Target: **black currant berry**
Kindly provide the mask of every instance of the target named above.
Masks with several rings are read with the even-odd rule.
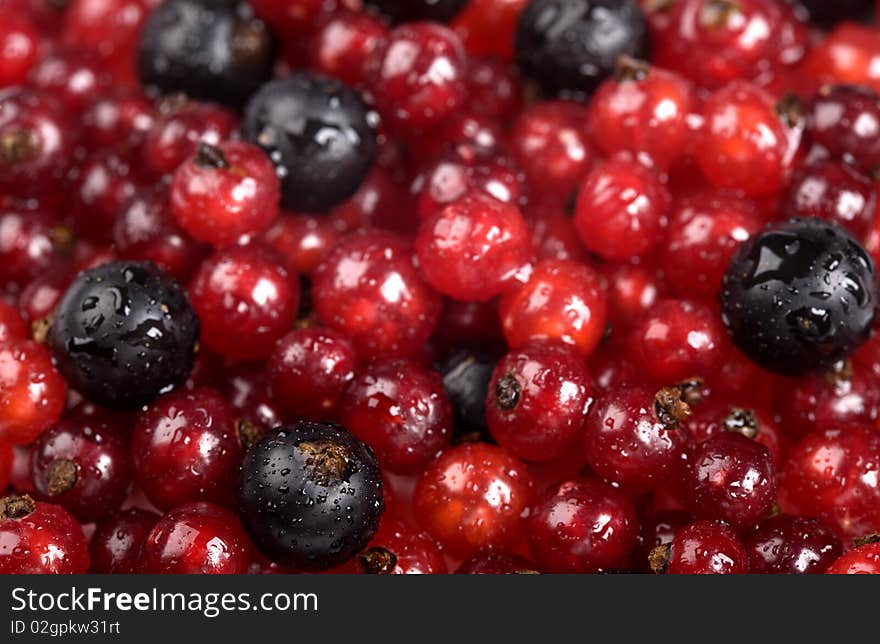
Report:
[[[446,393],[453,407],[455,423],[455,433],[459,438],[474,435],[482,439],[489,437],[486,415],[486,399],[493,372],[498,361],[506,352],[500,347],[473,344],[456,347],[450,350],[437,361],[435,368],[441,375]]]
[[[181,286],[150,262],[115,262],[102,265],[80,274],[69,287],[57,306],[48,339],[59,369],[71,386],[93,402],[111,408],[134,409],[147,404],[186,380],[192,369],[199,332],[199,321]]]
[[[743,244],[732,259],[724,279],[721,296],[724,321],[736,345],[752,360],[769,370],[786,375],[800,375],[818,368],[828,368],[868,340],[877,302],[874,262],[860,244],[840,227],[818,219],[794,219],[788,222],[772,224]]]
[[[465,7],[469,0],[367,0],[366,4],[375,8],[396,22],[426,21],[441,22],[448,22]]]
[[[301,421],[293,425],[276,429],[249,449],[242,464],[238,492],[242,523],[258,547],[276,563],[299,570],[323,570],[342,564],[365,547],[376,532],[380,516],[384,510],[381,475],[378,464],[371,450],[342,427],[334,424]]]
[[[265,24],[254,16],[249,4],[240,0],[166,0],[153,11],[142,30],[138,60],[139,73],[144,84],[164,94],[182,92],[195,99],[214,101],[235,108],[240,108],[261,85],[272,77],[275,58],[274,38]]]
[[[245,138],[263,148],[275,164],[282,183],[282,202],[285,209],[300,212],[323,213],[355,194],[371,167],[376,149],[375,118],[356,92],[340,81],[312,74],[301,73],[265,85],[251,100],[246,108],[242,129]]]
[[[644,14],[634,0],[531,0],[520,18],[515,40],[516,62],[525,75],[540,84],[546,93],[581,99],[591,94],[602,81],[613,73],[618,58],[625,54],[638,59],[646,59],[649,49],[647,25]]]

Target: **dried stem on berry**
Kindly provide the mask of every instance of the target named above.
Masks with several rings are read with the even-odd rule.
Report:
[[[68,491],[73,488],[78,479],[78,467],[76,463],[68,459],[55,459],[48,467],[46,472],[47,486],[47,492],[50,497],[56,496]]]
[[[498,408],[504,411],[511,411],[518,405],[521,394],[521,387],[514,375],[507,373],[497,383],[495,394],[495,400]]]
[[[798,126],[803,121],[804,115],[804,107],[800,98],[792,92],[788,92],[776,103],[776,110],[785,125],[791,128]]]
[[[645,62],[626,55],[621,55],[617,60],[615,66],[615,79],[619,82],[638,82],[647,78],[650,74],[650,65]]]
[[[712,0],[704,5],[700,17],[701,23],[706,26],[712,28],[721,28],[730,23],[733,16],[737,13],[742,13],[742,10],[738,3],[733,0]]]
[[[834,364],[831,369],[827,371],[824,375],[825,380],[828,385],[833,387],[837,387],[844,383],[851,381],[853,376],[853,369],[851,360],[845,359]]]
[[[880,543],[880,533],[876,533],[855,539],[854,539],[853,543],[853,547],[859,547],[873,544]]]
[[[683,399],[682,390],[677,387],[665,387],[657,392],[654,401],[654,414],[658,422],[669,428],[677,428],[680,422],[684,420],[690,416],[692,412],[689,404]]]
[[[14,130],[0,135],[0,160],[9,165],[22,163],[30,159],[36,150],[38,143],[34,133],[26,130]]]
[[[349,466],[351,459],[350,455],[344,447],[328,442],[304,442],[299,445],[301,451],[308,455],[306,462],[309,478],[317,484],[326,487],[330,486],[340,481],[348,479],[352,473]]]
[[[194,162],[197,167],[208,169],[225,170],[230,168],[227,158],[221,148],[202,142],[199,146],[196,154],[194,158]]]
[[[648,558],[650,569],[656,574],[664,574],[666,571],[669,563],[670,551],[670,545],[666,544],[653,548],[649,554]]]
[[[0,499],[0,520],[15,519],[22,519],[36,510],[36,504],[33,498],[28,495],[10,495]]]
[[[358,556],[359,561],[362,571],[366,574],[391,574],[397,566],[397,556],[386,548],[380,547],[374,547],[365,551]]]
[[[236,424],[236,431],[239,442],[243,449],[246,451],[254,444],[258,441],[262,433],[259,427],[253,423],[244,419],[239,419]]]
[[[722,422],[723,430],[730,431],[738,433],[750,439],[754,439],[758,436],[760,428],[756,414],[753,410],[741,408],[732,408],[729,413]]]

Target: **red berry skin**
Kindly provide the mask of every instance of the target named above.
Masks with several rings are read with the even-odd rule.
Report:
[[[880,531],[880,433],[872,426],[852,424],[834,428],[819,428],[806,436],[792,450],[783,477],[782,497],[800,514],[820,518],[844,540],[854,539]]]
[[[715,521],[698,521],[678,531],[670,547],[668,564],[666,570],[666,574],[746,574],[750,568],[748,554],[743,544],[729,527]]]
[[[240,421],[246,421],[256,427],[260,434],[283,424],[284,418],[274,401],[270,398],[265,370],[262,364],[244,364],[224,373],[225,380],[218,385],[223,398],[229,402]]]
[[[877,205],[875,185],[866,177],[842,162],[824,162],[801,168],[793,177],[786,199],[782,208],[786,216],[815,217],[841,225],[859,240],[866,240],[874,223]]]
[[[126,498],[131,481],[131,464],[128,446],[118,428],[99,418],[91,418],[76,412],[45,431],[32,446],[32,470],[35,487],[39,493],[52,502],[60,505],[83,523],[95,522],[118,508]]]
[[[607,295],[608,301],[608,320],[612,327],[619,329],[624,329],[641,319],[644,315],[657,301],[664,286],[661,281],[657,271],[639,264],[620,264],[609,268],[605,276],[608,287]]]
[[[29,497],[6,496],[0,499],[0,574],[83,574],[89,569],[89,552],[87,542],[80,526],[73,517],[59,506],[41,502],[35,502]]]
[[[171,188],[171,207],[179,224],[194,238],[219,247],[235,244],[242,236],[259,234],[267,229],[279,215],[281,185],[272,162],[259,147],[242,141],[223,142],[217,147],[201,145],[193,158],[175,170]]]
[[[135,424],[131,440],[131,450],[136,481],[152,503],[159,509],[166,510],[187,502],[202,501],[230,504],[234,497],[234,488],[242,453],[235,427],[232,409],[216,390],[208,388],[198,388],[191,391],[177,391],[164,396],[148,407]]]
[[[123,151],[136,151],[143,142],[147,132],[154,126],[157,115],[154,104],[139,91],[121,90],[101,97],[94,101],[83,114],[82,119],[83,132],[82,137],[84,143],[92,152],[111,147]]]
[[[735,82],[716,92],[706,102],[703,112],[704,125],[695,142],[695,157],[703,174],[717,188],[741,191],[747,197],[771,197],[779,193],[788,172],[794,147],[790,134],[777,113],[771,96],[759,88],[746,83]]]
[[[29,341],[20,341],[0,345],[0,441],[20,445],[30,444],[46,429],[60,419],[66,400],[67,386],[64,380],[54,367],[50,353],[44,345]]]
[[[588,125],[592,138],[603,152],[609,156],[621,151],[628,152],[644,163],[664,171],[687,151],[692,133],[688,121],[696,107],[696,98],[691,84],[679,75],[662,69],[649,67],[637,61],[629,61],[620,67],[616,78],[607,79],[598,89],[591,100],[588,117]]]
[[[314,311],[320,321],[350,337],[361,359],[377,357],[405,357],[414,355],[435,329],[440,309],[440,296],[424,282],[413,264],[411,251],[402,239],[390,233],[367,229],[345,236],[335,247],[313,275],[313,296]]]
[[[279,340],[269,357],[266,369],[271,395],[278,405],[291,414],[316,421],[334,418],[346,388],[354,380],[357,363],[354,349],[346,337],[337,331],[326,328],[305,328],[294,330]]]
[[[624,159],[616,159],[599,164],[587,176],[578,192],[574,221],[582,243],[591,252],[608,261],[625,261],[648,253],[657,242],[666,224],[666,216],[671,200],[669,193],[655,174],[635,161]]]
[[[236,515],[224,508],[210,503],[202,502],[182,505],[165,514],[148,534],[140,555],[139,572],[147,574],[246,574],[249,567],[252,547]]]
[[[714,304],[721,289],[724,273],[736,249],[762,227],[763,223],[754,211],[742,200],[704,193],[682,200],[673,207],[665,239],[660,245],[660,265],[663,271],[666,283],[674,294]]]
[[[43,276],[63,260],[64,238],[70,235],[68,230],[57,221],[54,216],[38,211],[32,212],[16,209],[8,209],[0,214],[0,279],[3,283],[11,286],[22,287],[39,276]]]
[[[543,260],[536,265],[526,283],[509,289],[501,298],[499,312],[505,337],[510,348],[520,348],[535,341],[558,342],[570,346],[583,357],[588,357],[595,349],[604,333],[607,310],[606,298],[598,273],[588,266],[571,261]]]
[[[70,174],[75,229],[80,236],[96,242],[109,242],[112,238],[114,222],[123,206],[134,196],[141,184],[142,180],[128,160],[114,152],[100,151],[85,159]]]
[[[844,22],[837,26],[824,41],[814,48],[804,65],[800,75],[809,85],[811,89],[826,93],[825,87],[835,85],[849,89],[864,88],[875,92],[880,91],[880,74],[877,69],[877,62],[880,58],[880,53],[874,28],[852,22]],[[851,140],[840,139],[837,145],[846,149],[855,149],[851,144]],[[869,129],[862,131],[861,135],[866,139],[873,138]],[[847,119],[851,125],[856,121]],[[838,116],[844,115],[839,111]]]
[[[356,557],[352,565],[361,574],[388,574],[397,575],[420,574],[447,574],[448,570],[442,551],[430,536],[399,521],[383,521],[376,535],[372,540],[366,550]],[[387,561],[383,557],[380,561],[385,565],[377,568],[377,560],[374,554],[375,549],[379,549],[379,554],[391,553],[394,557],[393,566],[388,569]]]
[[[528,182],[535,192],[558,195],[559,200],[564,203],[577,187],[590,168],[594,155],[588,136],[586,124],[586,110],[581,104],[565,101],[546,101],[537,103],[521,112],[513,123],[510,138],[512,150],[517,161],[526,173]]]
[[[590,573],[614,566],[625,560],[636,544],[638,525],[635,509],[629,499],[607,484],[591,479],[583,478],[564,482],[550,490],[532,509],[527,522],[528,539],[532,555],[541,571],[555,573]]]
[[[657,302],[631,331],[628,351],[634,362],[644,376],[658,384],[670,384],[696,377],[705,377],[715,372],[723,363],[729,348],[729,342],[718,313],[705,305],[693,301],[668,299]]]
[[[505,548],[513,545],[520,535],[523,519],[533,497],[533,482],[527,468],[502,448],[482,443],[472,443],[450,448],[425,469],[418,481],[413,498],[413,511],[420,525],[445,549],[455,556],[466,558],[482,548]]]
[[[474,193],[448,206],[422,222],[415,243],[415,249],[421,272],[427,282],[442,294],[461,301],[486,301],[500,294],[511,281],[531,260],[532,254],[530,234],[522,215],[516,207],[496,200],[486,195]]]
[[[378,48],[370,60],[367,85],[383,120],[393,128],[407,132],[434,126],[457,111],[466,98],[466,54],[459,38],[453,31],[437,23],[417,22],[402,25],[391,31],[383,47]]]
[[[340,236],[339,226],[328,218],[304,215],[283,214],[264,234],[263,241],[278,252],[289,272],[295,274],[310,275],[325,258]]]
[[[726,398],[727,389],[719,388],[718,393],[711,395],[710,398],[692,407],[692,413],[681,425],[690,433],[696,442],[701,443],[722,432],[746,430],[757,432],[753,440],[769,450],[773,464],[777,468],[784,465],[789,447],[787,436],[777,422],[776,416],[768,412],[763,408],[750,408],[744,405],[738,407],[733,403],[736,399]],[[755,427],[739,427],[743,421],[751,421],[749,414],[753,415]],[[748,396],[741,399],[748,400]]]
[[[342,403],[341,416],[342,423],[353,434],[371,447],[385,470],[400,474],[414,473],[423,470],[449,442],[453,427],[452,409],[438,374],[409,361],[399,361],[373,362],[361,372],[348,389]]]
[[[153,512],[134,508],[114,514],[99,525],[90,541],[91,565],[90,572],[98,574],[134,574],[138,572],[141,549],[149,533],[161,517]]]
[[[516,67],[493,57],[469,59],[466,80],[468,89],[467,110],[505,123],[518,114],[522,105],[523,97],[522,85]]]
[[[492,550],[481,550],[460,565],[454,574],[487,574],[491,575],[512,574],[530,574],[535,572],[533,563],[518,555],[502,553]]]
[[[692,439],[687,429],[672,424],[666,425],[656,417],[654,409],[655,391],[645,387],[632,387],[609,392],[602,396],[586,416],[584,423],[583,442],[584,451],[592,471],[616,487],[637,495],[668,483],[675,483],[680,477]]]
[[[771,514],[777,496],[777,478],[769,450],[756,442],[736,432],[727,431],[718,434],[698,445],[690,455],[686,472],[682,478],[689,512],[698,518],[723,521],[736,529],[743,530],[752,527]]]
[[[633,560],[638,571],[645,573],[652,572],[650,567],[651,553],[653,549],[659,546],[666,546],[670,545],[679,531],[691,524],[693,520],[688,513],[680,510],[665,510],[652,515],[642,517],[637,545],[633,555]]]
[[[111,85],[111,79],[102,66],[99,59],[89,51],[77,48],[73,48],[53,53],[41,60],[32,70],[29,76],[28,85],[53,96],[69,114],[80,116],[95,98],[107,92]]]
[[[564,457],[577,443],[586,414],[593,401],[591,382],[583,359],[569,348],[555,345],[536,344],[509,353],[498,362],[489,385],[486,403],[486,418],[491,435],[503,447],[519,458],[530,461],[550,461]]]
[[[470,54],[476,56],[493,56],[509,61],[513,56],[513,45],[519,17],[527,4],[527,0],[471,0],[454,19],[452,26],[459,35]]]
[[[834,574],[838,575],[845,574],[880,574],[880,543],[871,543],[852,549],[846,554],[838,558],[826,571],[827,574]]]
[[[291,329],[296,318],[300,293],[299,282],[283,268],[281,261],[273,251],[259,245],[230,247],[216,252],[204,261],[190,285],[189,292],[190,300],[199,317],[201,325],[201,342],[207,349],[232,360],[250,360],[264,358],[271,352],[276,341]]]
[[[5,344],[14,341],[18,341],[25,340],[27,336],[27,330],[21,317],[14,307],[10,305],[4,300],[0,300],[0,344]]]
[[[12,477],[15,455],[13,445],[6,443],[0,443],[0,490],[5,490],[9,484]]]
[[[362,87],[366,81],[367,71],[367,63],[377,50],[382,47],[389,34],[389,30],[381,20],[369,13],[342,8],[331,13],[321,22],[311,37],[307,55],[311,68],[318,73],[339,79],[353,87]]]
[[[778,515],[767,520],[745,539],[745,545],[749,555],[751,573],[760,574],[822,574],[842,553],[842,543],[822,522],[815,519],[785,515]]]
[[[23,84],[33,66],[38,62],[40,54],[40,41],[41,35],[38,27],[28,15],[12,13],[7,10],[4,14],[4,20],[0,28],[0,88],[14,86]]]
[[[847,84],[821,87],[811,101],[807,115],[809,133],[813,141],[824,148],[832,158],[855,164],[862,171],[869,175],[880,163],[880,145],[876,139],[880,128],[880,87],[871,88]]]

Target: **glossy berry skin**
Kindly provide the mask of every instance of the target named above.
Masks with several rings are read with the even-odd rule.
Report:
[[[454,17],[467,4],[469,0],[367,0],[367,5],[375,7],[383,13],[397,22],[429,21],[436,22],[447,22]]]
[[[278,341],[269,357],[267,365],[267,375],[272,397],[286,411],[299,417],[320,420],[334,418],[347,387],[354,379],[357,365],[355,352],[349,340],[339,332],[328,328],[303,328],[292,331]]]
[[[641,59],[647,55],[649,46],[645,17],[638,5],[632,0],[532,0],[520,16],[515,39],[516,61],[524,75],[539,83],[547,95],[589,96],[603,80],[610,75],[619,56],[626,55]]]
[[[633,553],[632,560],[636,570],[647,573],[651,571],[652,551],[659,546],[669,546],[679,531],[691,524],[693,520],[687,512],[679,510],[668,510],[641,517],[641,525],[637,545]]]
[[[376,50],[382,46],[389,33],[388,27],[378,18],[366,12],[340,8],[327,16],[320,24],[316,32],[312,35],[307,56],[311,68],[318,73],[338,79],[353,87],[362,87],[366,80],[368,62]]]
[[[86,145],[93,151],[113,146],[115,149],[135,151],[142,144],[147,132],[154,126],[157,116],[154,103],[139,91],[122,89],[105,95],[91,103],[82,115],[83,137]]]
[[[648,267],[640,265],[627,263],[612,267],[606,278],[608,285],[608,319],[613,328],[624,329],[639,321],[644,315],[657,301],[664,286],[657,272]]]
[[[197,388],[193,390],[183,390],[164,396],[151,405],[139,417],[132,433],[131,446],[135,477],[141,489],[157,508],[167,510],[187,502],[206,501],[228,505],[232,503],[238,468],[242,455],[232,410],[216,390],[208,388]]]
[[[698,521],[678,531],[670,546],[665,572],[669,574],[746,574],[749,569],[749,559],[747,550],[732,530],[723,524],[712,521]]]
[[[473,56],[484,56],[495,57],[508,63],[513,59],[514,38],[519,18],[529,0],[471,0],[454,21],[452,26],[461,38],[469,54]]]
[[[582,442],[588,463],[594,472],[605,480],[630,493],[640,494],[667,483],[675,483],[681,474],[692,440],[690,434],[678,421],[674,413],[664,409],[659,401],[662,395],[646,387],[625,387],[608,392],[599,398],[585,418]]]
[[[90,572],[98,574],[136,574],[140,566],[140,553],[148,535],[161,517],[153,512],[133,508],[116,513],[99,524],[90,542],[91,565]]]
[[[283,258],[288,271],[295,274],[310,275],[327,255],[340,236],[339,226],[330,218],[306,215],[293,215],[285,213],[263,234],[263,241],[277,251]]]
[[[51,54],[40,61],[31,72],[28,83],[29,87],[43,91],[53,96],[68,113],[78,116],[87,108],[97,95],[105,94],[111,86],[111,78],[102,66],[99,58],[87,50],[77,49],[68,49]]]
[[[11,15],[5,15],[3,24],[0,28],[0,88],[14,86],[23,84],[33,66],[38,62],[40,54],[40,32],[37,24],[27,15],[20,15],[10,12]]]
[[[366,550],[355,557],[353,566],[360,574],[444,574],[448,572],[446,562],[442,552],[430,536],[399,521],[384,521]]]
[[[697,518],[720,520],[738,529],[749,528],[768,516],[776,502],[777,480],[769,449],[738,433],[727,431],[713,436],[696,447],[689,456],[687,470],[682,479],[688,508]]]
[[[92,418],[75,413],[55,425],[42,434],[31,448],[33,477],[36,490],[46,499],[63,507],[83,523],[97,521],[118,508],[126,498],[132,475],[128,446],[118,428],[99,418]]]
[[[15,457],[15,451],[12,445],[3,441],[0,445],[0,489],[5,491],[9,483],[12,476]]]
[[[526,283],[510,289],[502,296],[499,312],[505,337],[511,348],[520,348],[534,341],[546,341],[559,342],[573,348],[578,354],[587,357],[594,351],[604,333],[607,308],[606,297],[601,287],[599,275],[590,267],[573,261],[553,260],[543,260],[536,265]]]
[[[0,498],[0,574],[83,574],[89,569],[89,555],[88,546],[82,530],[73,517],[60,507],[49,503],[36,502],[29,496],[8,495]]]
[[[694,155],[703,174],[716,188],[742,191],[748,197],[765,197],[777,194],[789,170],[792,152],[791,134],[777,113],[772,97],[760,88],[747,83],[735,82],[712,94],[703,108],[704,125],[696,137]]]
[[[138,408],[186,380],[193,365],[195,348],[199,333],[199,321],[182,288],[153,264],[137,262],[114,262],[83,272],[76,278],[58,304],[49,336],[49,343],[60,371],[72,386],[94,402],[112,408],[131,409]]]
[[[5,344],[11,341],[26,340],[27,333],[24,322],[16,309],[4,300],[0,300],[0,344]]]
[[[552,195],[562,202],[566,201],[588,171],[595,156],[586,127],[586,109],[577,102],[561,101],[540,101],[520,112],[513,123],[510,137],[512,153],[526,174],[529,184],[536,193]]]
[[[290,330],[296,317],[300,294],[298,282],[284,269],[275,253],[264,247],[254,244],[246,246],[234,246],[216,252],[204,261],[190,285],[189,293],[192,304],[201,321],[201,341],[206,348],[222,356],[236,360],[248,360],[266,357],[271,351],[276,341]]]
[[[489,430],[494,439],[516,457],[529,461],[549,461],[564,457],[577,443],[586,414],[593,401],[591,382],[583,359],[569,348],[552,344],[535,344],[507,354],[499,362],[494,371],[486,400],[486,416]]]
[[[163,516],[150,531],[143,545],[139,561],[139,572],[146,574],[243,574],[247,572],[251,557],[251,545],[237,517],[227,509],[210,503],[187,503],[175,508]]]
[[[254,16],[248,4],[234,0],[215,2],[208,0],[164,0],[149,16],[141,33],[138,55],[138,70],[142,82],[164,94],[183,92],[196,99],[212,101],[238,108],[265,82],[271,78],[274,62],[274,38],[265,24]]]
[[[453,203],[422,222],[415,243],[415,250],[421,272],[429,284],[442,294],[463,301],[485,301],[500,294],[508,283],[528,264],[532,256],[531,238],[525,221],[519,210],[514,206],[500,202],[487,195],[473,194]]]
[[[144,169],[153,175],[160,176],[173,173],[179,166],[194,155],[202,142],[216,146],[229,137],[238,125],[238,119],[234,113],[218,105],[193,101],[187,101],[181,104],[175,99],[170,98],[164,103],[160,102],[158,116],[154,124],[147,132],[141,149],[141,153]]]
[[[338,425],[301,421],[294,425],[279,428],[266,436],[249,450],[242,464],[238,492],[239,505],[242,520],[251,537],[263,553],[279,564],[301,570],[324,570],[344,563],[368,544],[377,530],[379,518],[384,510],[383,487],[378,465],[370,449]]]
[[[768,370],[788,375],[801,375],[821,367],[828,368],[866,341],[873,321],[877,294],[874,263],[865,250],[840,227],[815,219],[796,219],[766,227],[738,250],[727,269],[721,295],[724,322],[735,344],[751,359]]]
[[[55,99],[47,93],[15,87],[0,90],[0,188],[14,195],[26,196],[40,194],[61,180],[70,165],[76,140],[76,129],[69,116]]]
[[[448,450],[424,470],[417,484],[413,500],[413,509],[417,521],[443,548],[456,556],[468,557],[481,548],[505,548],[513,545],[519,536],[523,518],[533,496],[533,481],[525,466],[502,448],[484,443],[461,444]]]
[[[454,574],[487,574],[491,575],[508,574],[531,574],[535,572],[533,563],[518,555],[502,553],[492,550],[484,550],[478,552],[461,564]]]
[[[341,240],[315,272],[313,278],[314,311],[320,321],[350,337],[360,357],[391,356],[404,357],[413,355],[434,331],[440,310],[440,298],[422,279],[413,264],[410,250],[402,239],[393,234],[367,229],[349,235]]]
[[[745,545],[749,555],[751,573],[764,574],[821,574],[842,554],[842,543],[822,522],[815,519],[785,515],[778,515],[763,522],[756,530],[745,538]]]
[[[625,560],[636,544],[638,525],[635,509],[629,499],[607,484],[589,478],[582,478],[563,482],[549,490],[533,507],[527,521],[527,532],[531,553],[540,570],[555,573],[588,573],[614,566]]]
[[[0,278],[5,284],[15,287],[23,287],[32,280],[49,272],[59,264],[66,254],[65,238],[69,237],[69,232],[53,215],[39,211],[32,212],[25,209],[9,208],[0,212]]]
[[[138,191],[116,214],[113,226],[113,245],[120,257],[127,260],[152,262],[179,281],[184,282],[189,280],[210,251],[210,247],[194,239],[178,224],[170,207],[169,192],[165,185]]]
[[[447,397],[452,407],[455,433],[457,437],[477,435],[483,437],[488,436],[488,430],[486,414],[486,402],[494,369],[498,361],[504,353],[504,349],[491,342],[484,343],[472,342],[451,347],[435,361],[434,368],[440,374]]]
[[[357,376],[345,394],[341,410],[341,421],[352,433],[372,448],[384,470],[396,473],[413,473],[422,470],[449,442],[453,428],[452,409],[438,374],[409,361],[373,362]]]
[[[693,407],[693,412],[682,424],[697,443],[702,443],[719,433],[732,432],[743,434],[769,450],[774,467],[781,467],[785,462],[789,446],[788,437],[790,433],[788,425],[779,422],[777,416],[763,409],[756,409],[745,407],[738,407],[732,403],[731,399],[717,395],[726,389],[720,389],[712,393],[708,399]],[[740,395],[747,396],[750,389]],[[751,381],[755,387],[762,385]]]
[[[659,244],[660,265],[670,291],[682,297],[694,299],[715,305],[727,266],[739,246],[761,229],[763,222],[755,210],[742,200],[718,195],[713,193],[703,193],[680,199],[671,210],[665,237]]]
[[[632,160],[621,159],[607,161],[596,166],[586,177],[580,187],[577,197],[574,222],[582,243],[591,252],[609,261],[623,261],[648,253],[656,244],[664,228],[671,197],[658,177],[639,163]]]
[[[257,235],[267,229],[279,215],[281,185],[272,163],[259,147],[243,142],[232,141],[216,146],[201,144],[195,156],[176,170],[170,191],[171,207],[179,224],[193,237],[216,246],[229,246],[245,235]]]
[[[282,188],[282,205],[287,210],[318,213],[326,212],[355,194],[369,171],[376,152],[375,120],[358,94],[342,82],[315,74],[300,73],[266,84],[248,101],[242,126],[244,139],[261,147],[275,164]]]
[[[451,30],[441,25],[428,22],[416,22],[399,26],[390,33],[385,45],[376,52],[370,62],[367,84],[383,121],[395,129],[405,133],[436,126],[456,111],[466,100],[466,56],[459,37]],[[442,75],[436,72],[442,68]]]
[[[807,111],[808,130],[813,141],[826,149],[832,158],[855,163],[863,172],[870,173],[880,165],[880,143],[877,136],[880,131],[880,95],[872,88],[856,85],[830,85],[821,87],[812,100]]]
[[[494,57],[469,58],[467,74],[468,97],[467,108],[474,113],[507,122],[519,113],[522,103],[522,86],[516,67]],[[513,0],[514,3],[522,0]]]
[[[657,302],[633,328],[629,335],[629,354],[643,375],[657,384],[669,384],[696,377],[704,377],[716,371],[723,363],[730,347],[722,324],[716,312],[704,304],[687,300],[664,299]]]
[[[854,548],[844,555],[838,558],[826,571],[827,574],[880,574],[880,543],[871,543]]]
[[[842,539],[857,538],[877,532],[880,527],[880,482],[877,475],[880,468],[880,435],[873,426],[851,424],[835,428],[819,428],[802,439],[792,450],[783,477],[783,495],[800,514],[820,518]]]
[[[0,441],[17,445],[29,444],[50,426],[59,420],[64,409],[67,390],[66,383],[53,364],[52,356],[45,346],[31,341],[14,341],[0,346]]]
[[[783,206],[783,211],[786,215],[807,218],[819,218],[842,226],[857,240],[865,241],[874,223],[877,204],[874,184],[866,177],[843,162],[823,162],[804,167],[794,175]]]
[[[588,117],[588,127],[594,141],[607,156],[623,150],[662,171],[681,156],[690,144],[691,134],[688,119],[696,108],[694,90],[688,81],[677,74],[631,59],[625,59],[617,64],[614,76],[604,81],[591,100]]]

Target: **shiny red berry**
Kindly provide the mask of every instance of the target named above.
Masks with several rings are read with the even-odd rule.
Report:
[[[41,42],[41,35],[38,25],[27,15],[14,13],[7,8],[3,23],[0,27],[0,88],[14,86],[23,84],[32,68],[39,61]]]
[[[314,70],[327,76],[335,77],[353,87],[363,86],[366,80],[368,62],[377,50],[382,47],[390,32],[381,20],[369,13],[342,8],[331,13],[321,22],[311,37],[307,54],[310,65]]]
[[[19,341],[0,345],[0,441],[21,445],[29,444],[45,430],[59,420],[64,408],[67,391],[66,383],[53,364],[51,354],[45,346],[31,341]]]
[[[100,574],[133,574],[138,572],[140,564],[140,553],[147,536],[161,517],[153,512],[140,509],[132,508],[114,514],[99,524],[90,542],[91,564],[90,572]]]
[[[447,574],[446,562],[442,552],[430,536],[398,521],[384,521],[367,548],[355,557],[354,567],[360,574]]]
[[[852,549],[847,553],[836,560],[832,564],[826,571],[827,574],[880,574],[880,542],[872,542]]]
[[[786,515],[779,515],[766,520],[756,530],[745,538],[745,545],[749,555],[751,573],[766,574],[821,574],[842,554],[842,546],[839,540],[821,521],[809,518]]]
[[[652,553],[652,569],[670,574],[744,574],[749,571],[749,560],[747,551],[737,536],[729,527],[715,521],[698,521],[678,531],[669,548]]]
[[[70,514],[57,505],[35,501],[29,496],[10,495],[0,498],[0,574],[83,574],[89,569],[89,554],[87,542],[81,528]]]

